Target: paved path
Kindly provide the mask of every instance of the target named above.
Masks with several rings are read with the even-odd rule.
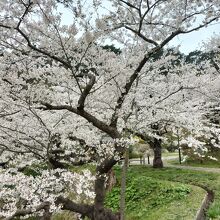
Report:
[[[188,166],[180,165],[175,165],[169,164],[170,159],[171,160],[175,160],[179,158],[176,156],[165,156],[167,157],[162,157],[163,163],[164,163],[164,167],[169,167],[183,169],[193,170],[202,171],[218,173],[220,173],[220,168],[215,168],[199,167]],[[130,162],[131,165],[140,165],[140,160],[138,159],[131,159]],[[146,164],[147,166],[151,166],[152,164],[153,158],[151,156],[150,158],[150,162],[151,164]],[[147,159],[145,159],[146,163],[147,163]]]
[[[194,170],[201,171],[212,172],[216,173],[220,173],[220,168],[215,168],[199,167],[194,167],[190,166],[176,165],[166,164],[165,167],[170,167],[182,169]]]

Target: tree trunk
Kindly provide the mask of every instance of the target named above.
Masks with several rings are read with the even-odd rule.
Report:
[[[116,184],[116,177],[113,169],[112,169],[108,172],[107,176],[108,174],[108,177],[106,187],[106,191],[108,192],[112,190],[112,189]]]
[[[159,139],[154,138],[154,144],[153,148],[154,154],[153,164],[153,168],[163,168],[163,164],[161,155],[162,155],[161,149],[162,150],[161,144],[161,140]]]
[[[117,161],[114,160],[114,158],[110,159],[106,159],[102,164],[97,167],[96,172],[97,174],[95,184],[95,193],[96,195],[94,203],[94,211],[92,220],[119,220],[119,216],[118,215],[113,213],[112,211],[105,208],[104,205],[105,195],[106,191],[105,187],[106,175],[112,168],[116,163]]]
[[[125,201],[126,191],[126,183],[127,171],[129,163],[129,149],[126,149],[125,152],[125,157],[122,171],[121,178],[121,188],[120,205],[120,220],[125,220],[125,211],[126,205]]]
[[[79,213],[82,215],[87,217],[92,220],[117,220],[121,219],[119,213],[113,213],[111,210],[104,207],[104,203],[106,190],[105,186],[106,180],[106,175],[113,167],[117,162],[114,158],[106,158],[101,164],[97,166],[96,170],[95,191],[95,197],[94,204],[90,205],[82,204],[78,204],[66,198],[60,197],[57,199],[56,204],[61,204],[63,205],[62,209],[71,211]]]
[[[96,174],[95,187],[95,192],[96,196],[95,197],[94,204],[90,205],[82,204],[78,204],[66,198],[60,197],[57,200],[56,205],[61,204],[63,205],[62,209],[71,211],[79,213],[84,216],[88,217],[91,220],[119,220],[119,214],[116,213],[116,214],[111,211],[111,210],[104,207],[105,191],[106,193],[105,185],[106,177],[105,177],[107,173],[112,167],[112,166],[117,162],[112,159],[108,160],[105,160],[102,165],[98,166],[96,170],[97,176]]]

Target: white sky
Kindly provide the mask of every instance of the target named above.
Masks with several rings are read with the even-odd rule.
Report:
[[[170,46],[173,45],[180,45],[180,51],[186,54],[197,49],[201,49],[202,43],[202,42],[206,41],[211,38],[214,34],[220,34],[220,23],[218,24],[209,26],[208,28],[204,28],[194,32],[188,34],[182,35],[180,35],[173,40],[170,44]]]
[[[172,40],[169,44],[169,46],[176,46],[180,45],[180,51],[186,54],[190,53],[189,52],[202,49],[202,43],[206,41],[207,42],[213,35],[218,34],[220,35],[220,23],[213,25],[211,25],[207,28],[203,28],[198,31],[192,32],[193,33],[183,34],[178,36]],[[64,23],[70,23],[72,16],[66,9],[62,8],[61,11],[65,13],[63,13]]]

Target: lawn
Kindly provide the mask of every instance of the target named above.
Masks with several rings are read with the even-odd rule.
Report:
[[[128,187],[129,183],[130,175],[133,178],[137,178],[141,177],[152,178],[152,180],[159,181],[164,182],[169,181],[174,182],[178,182],[182,184],[187,184],[200,186],[206,188],[213,191],[215,195],[215,198],[213,203],[209,209],[207,213],[210,219],[220,219],[220,174],[211,173],[199,171],[187,170],[171,168],[155,169],[149,167],[143,166],[132,166],[129,168],[128,181]],[[163,204],[164,208],[155,210],[159,213],[158,215],[163,217],[164,220],[169,219],[176,219],[169,217],[165,218],[166,214],[163,213],[167,212],[174,216],[178,215],[181,211],[188,207],[188,208],[193,209],[194,202],[201,202],[199,194],[195,195],[192,194],[189,198],[189,200],[185,203],[182,197],[177,204],[175,199],[173,209],[172,208],[172,201],[170,201],[166,204]],[[180,215],[177,219],[185,219],[189,220],[192,219],[190,212],[192,211],[186,212],[190,215],[187,217],[183,215],[181,218]],[[118,169],[116,169],[116,173],[120,173]],[[144,183],[140,183],[141,187],[144,185]],[[155,193],[155,198],[159,195]],[[148,206],[147,201],[145,202],[146,206]],[[183,205],[181,208],[179,202]],[[171,205],[171,209],[167,206]],[[146,220],[151,218],[145,218]],[[185,195],[185,200],[187,197]],[[184,206],[186,203],[186,208]],[[151,219],[154,219],[152,216]],[[138,201],[138,205],[140,204]],[[176,199],[176,197],[173,198]],[[157,215],[157,213],[154,214]]]
[[[146,170],[150,168],[143,167],[135,167],[137,166],[129,168],[127,183],[126,196],[126,220],[168,220],[194,219],[197,212],[206,193],[204,190],[199,187],[193,186],[186,184],[174,182],[158,179],[154,176],[148,176]],[[119,208],[120,180],[117,187],[116,186],[111,192],[107,194],[106,206],[111,208],[116,212]],[[116,172],[119,179],[120,179],[120,169],[116,168]],[[138,168],[142,171],[140,176]]]

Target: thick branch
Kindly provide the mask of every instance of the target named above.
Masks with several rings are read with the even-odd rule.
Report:
[[[76,114],[84,118],[89,122],[91,123],[96,127],[102,131],[106,133],[110,136],[115,139],[120,137],[120,135],[116,128],[114,128],[108,125],[102,121],[98,119],[94,116],[84,110],[80,110],[67,105],[62,105],[56,106],[46,103],[42,102],[42,105],[44,105],[44,107],[40,107],[41,109],[48,110],[67,110]]]
[[[112,116],[111,122],[110,126],[115,127],[116,127],[118,119],[118,112],[121,108],[125,99],[126,96],[129,92],[132,86],[138,75],[138,74],[142,69],[151,56],[157,52],[162,48],[160,47],[156,47],[151,50],[151,51],[147,53],[141,61],[138,66],[134,72],[130,77],[129,80],[124,87],[124,92],[122,92],[120,97],[118,98],[117,103],[115,107],[114,112]]]
[[[160,45],[160,47],[163,47],[164,46],[172,40],[173,38],[182,33],[183,32],[179,29],[175,31],[171,33],[172,34],[168,36]]]
[[[113,158],[109,158],[105,159],[99,166],[98,165],[96,169],[97,173],[101,174],[105,174],[108,173],[108,172],[118,161]],[[122,151],[122,148],[121,150],[119,151]],[[124,150],[124,147],[123,149]]]
[[[84,108],[84,106],[86,98],[89,94],[92,88],[95,83],[95,76],[90,74],[89,77],[90,78],[89,82],[86,86],[82,92],[80,97],[78,101],[78,105],[77,109],[79,110],[83,110]]]
[[[68,199],[61,196],[59,197],[58,197],[56,201],[56,205],[60,205],[60,204],[64,205],[62,207],[63,210],[68,210],[74,212],[80,213],[81,215],[89,217],[91,219],[92,219],[94,207],[90,205],[82,204],[78,204]]]
[[[112,211],[102,207],[91,205],[79,204],[75,203],[68,199],[61,197],[59,197],[56,202],[57,206],[58,204],[62,204],[63,205],[62,209],[64,210],[68,210],[74,212],[80,213],[83,217],[87,216],[89,219],[94,220],[98,220],[96,219],[103,220],[119,220],[119,217],[112,212]]]

